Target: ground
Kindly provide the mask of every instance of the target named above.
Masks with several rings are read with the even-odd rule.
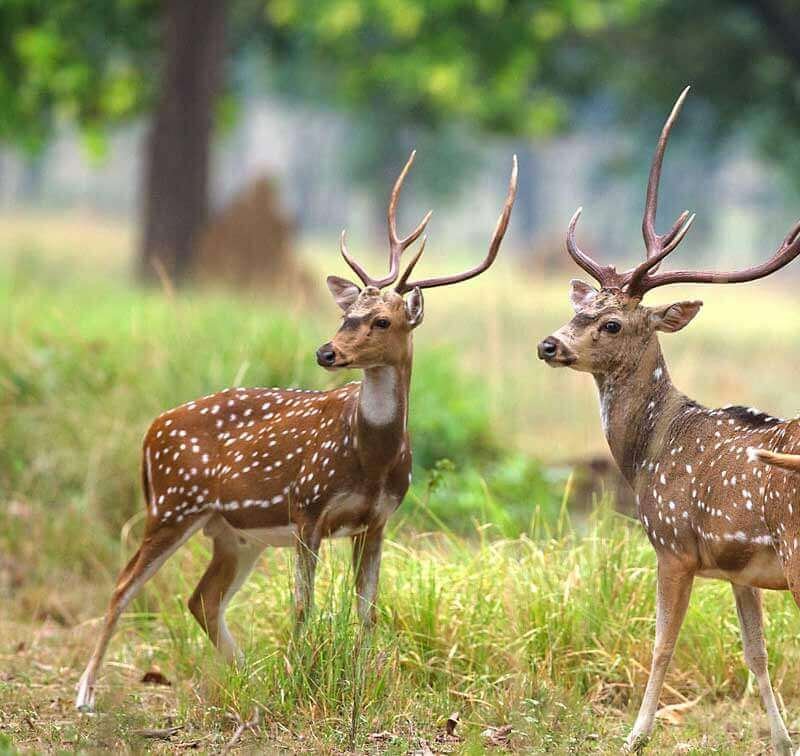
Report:
[[[633,720],[646,682],[654,625],[654,554],[635,521],[614,512],[610,496],[576,512],[569,475],[572,461],[605,451],[591,378],[538,365],[534,344],[570,317],[566,283],[572,272],[545,281],[515,271],[507,261],[478,282],[430,293],[416,343],[411,416],[416,462],[412,490],[391,524],[384,562],[377,628],[365,635],[353,619],[347,544],[323,548],[318,607],[307,628],[292,629],[290,553],[269,551],[230,609],[232,629],[247,652],[243,669],[224,668],[185,606],[208,558],[208,542],[200,535],[174,557],[125,616],[101,674],[97,715],[78,715],[72,708],[74,689],[93,643],[116,572],[135,548],[143,524],[137,453],[147,423],[164,408],[230,385],[333,386],[337,380],[315,366],[312,352],[336,330],[338,312],[321,285],[317,299],[280,302],[216,291],[143,291],[131,286],[125,257],[129,235],[113,224],[80,217],[56,220],[0,218],[0,301],[9,326],[0,335],[0,752],[186,750],[327,753],[531,752],[616,754]],[[800,310],[790,289],[752,287],[706,291],[706,308],[687,331],[663,340],[675,383],[704,404],[748,403],[785,416],[796,410],[796,325]],[[731,590],[721,583],[699,580],[662,699],[663,710],[648,753],[765,753],[770,749],[766,721],[754,682],[744,666]],[[770,667],[796,745],[800,745],[800,627],[798,611],[788,594],[772,593],[765,599]],[[342,274],[339,260],[311,245],[309,269]],[[448,736],[447,719],[456,711],[459,719]],[[257,712],[258,726],[241,728]],[[438,259],[425,261],[436,274]]]

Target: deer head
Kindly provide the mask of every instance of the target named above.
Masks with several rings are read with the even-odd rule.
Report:
[[[344,312],[341,325],[333,339],[317,349],[317,363],[328,369],[351,368],[365,369],[406,363],[411,357],[411,332],[422,322],[424,314],[423,289],[452,284],[477,276],[491,266],[497,255],[508,225],[517,189],[517,161],[515,155],[506,199],[489,246],[488,254],[480,264],[464,272],[448,276],[411,281],[409,277],[424,251],[426,238],[422,237],[419,248],[401,275],[400,260],[402,253],[421,237],[431,216],[429,211],[416,228],[405,238],[399,238],[396,227],[396,209],[402,185],[416,155],[413,151],[393,187],[388,209],[389,273],[382,278],[373,278],[352,258],[347,250],[345,232],[342,232],[340,248],[343,257],[361,281],[363,288],[352,281],[335,276],[328,276],[327,285],[335,301]]]
[[[800,254],[800,223],[795,225],[772,257],[764,263],[738,271],[726,272],[681,270],[658,272],[661,262],[682,242],[695,217],[684,210],[665,234],[656,234],[655,225],[661,169],[668,138],[689,90],[688,86],[681,94],[662,129],[650,170],[642,227],[646,251],[645,260],[630,270],[618,272],[615,267],[602,265],[578,247],[574,232],[581,213],[580,207],[570,221],[566,243],[567,251],[574,261],[600,284],[598,289],[576,279],[571,282],[571,301],[576,314],[571,321],[538,344],[538,356],[553,367],[566,366],[600,376],[637,364],[658,332],[674,332],[682,329],[695,317],[703,303],[699,301],[684,301],[658,307],[646,307],[640,302],[649,290],[672,283],[736,283],[756,280],[779,270]]]

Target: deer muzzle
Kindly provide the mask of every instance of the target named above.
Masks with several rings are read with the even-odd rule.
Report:
[[[576,361],[576,357],[561,341],[554,337],[550,336],[540,342],[537,349],[538,357],[551,366],[567,366],[572,364]]]
[[[317,363],[323,367],[330,368],[334,366],[336,362],[336,353],[332,344],[329,342],[322,345],[316,352]]]

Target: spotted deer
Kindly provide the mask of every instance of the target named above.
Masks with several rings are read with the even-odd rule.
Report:
[[[565,366],[592,374],[599,390],[603,429],[613,457],[636,495],[638,517],[657,555],[657,602],[655,644],[649,679],[637,719],[625,745],[630,749],[640,747],[651,734],[659,696],[696,576],[727,580],[732,584],[739,620],[746,663],[755,675],[769,720],[773,748],[779,754],[791,754],[791,744],[771,686],[762,626],[761,589],[789,589],[800,606],[800,504],[798,475],[764,466],[758,459],[787,463],[771,453],[800,449],[800,426],[743,406],[709,409],[684,395],[672,383],[659,345],[658,334],[680,331],[697,315],[703,303],[689,300],[650,308],[641,303],[648,291],[672,283],[732,283],[756,280],[779,270],[800,254],[800,223],[795,225],[773,256],[765,263],[735,272],[688,271],[658,272],[659,266],[683,239],[694,217],[684,211],[666,234],[656,234],[655,223],[661,168],[669,134],[687,95],[688,87],[680,96],[662,130],[651,166],[642,227],[647,259],[630,270],[619,272],[611,265],[601,265],[577,246],[575,234],[580,208],[569,223],[566,247],[571,258],[599,284],[599,289],[573,279],[570,296],[575,315],[572,320],[538,345],[538,356],[553,367]]]
[[[398,237],[395,212],[403,183],[415,157],[413,152],[394,185],[388,208],[389,273],[374,279],[349,255],[342,232],[341,253],[364,286],[332,275],[326,283],[344,315],[336,336],[317,350],[317,363],[328,370],[360,369],[364,379],[329,391],[233,388],[186,403],[159,416],[148,430],[143,443],[142,484],[147,508],[142,544],[118,577],[99,639],[78,686],[76,705],[81,710],[93,709],[96,675],[119,616],[145,583],[183,543],[201,528],[214,541],[211,561],[188,603],[192,614],[222,654],[233,662],[240,654],[225,622],[225,609],[267,546],[296,548],[295,611],[300,622],[312,608],[316,564],[322,538],[351,537],[358,613],[365,625],[373,623],[384,526],[405,495],[411,479],[412,457],[407,423],[412,361],[412,333],[423,320],[423,289],[457,283],[479,275],[493,264],[507,229],[517,189],[517,165],[515,156],[506,199],[485,258],[479,265],[455,275],[411,281],[410,276],[424,249],[425,238],[401,275],[400,255],[424,233],[430,212],[406,238]]]

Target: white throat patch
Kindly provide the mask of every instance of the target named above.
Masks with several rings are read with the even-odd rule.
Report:
[[[374,368],[366,372],[361,386],[360,399],[360,408],[363,418],[372,425],[386,425],[394,420],[398,411],[397,382],[397,373],[395,368],[387,367]]]

